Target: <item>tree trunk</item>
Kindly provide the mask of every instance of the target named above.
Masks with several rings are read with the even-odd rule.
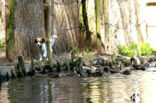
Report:
[[[9,26],[9,0],[6,0],[5,3],[5,38],[6,42],[8,42],[7,39],[8,41],[7,30]],[[8,48],[7,50],[8,45],[7,44],[9,43],[6,43],[6,57],[9,58],[8,53]]]
[[[96,6],[95,5],[96,13],[96,29],[97,43],[97,51],[100,55],[102,53],[101,46],[101,41],[100,28],[100,0],[95,0],[96,4],[95,2]]]
[[[45,38],[44,11],[43,0],[31,0],[31,2],[28,0],[7,0],[9,3],[9,11],[8,24],[6,20],[6,32],[7,30],[6,39],[6,56],[13,61],[17,60],[18,55],[22,55],[25,58],[38,58],[38,54],[37,47],[34,42],[36,37],[41,37]],[[6,8],[8,8],[7,6],[6,4]],[[33,6],[31,5],[32,3],[33,5]],[[7,13],[6,16],[7,18]]]
[[[48,56],[49,64],[51,68],[53,67],[52,60],[52,52],[50,50],[51,47],[50,46],[51,32],[51,27],[52,27],[51,23],[52,25],[51,20],[52,20],[51,17],[51,0],[46,0],[46,7],[45,20],[45,26],[47,41],[47,52]]]
[[[88,47],[89,45],[90,47],[91,41],[91,32],[89,30],[88,23],[87,10],[87,0],[82,0],[82,10],[83,20],[86,30],[86,39],[87,43],[86,41]]]
[[[6,37],[6,45],[7,43],[6,48],[7,48],[6,51],[7,49],[6,53],[6,57],[10,60],[12,60],[13,56],[13,52],[14,48],[13,50],[14,46],[14,31],[13,27],[14,23],[14,0],[10,0],[9,3],[9,23],[8,27],[9,25],[8,30]]]

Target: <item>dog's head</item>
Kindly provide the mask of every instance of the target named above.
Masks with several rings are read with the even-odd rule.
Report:
[[[45,44],[45,39],[40,37],[39,37],[35,39],[35,43],[37,46],[41,46],[44,42]]]

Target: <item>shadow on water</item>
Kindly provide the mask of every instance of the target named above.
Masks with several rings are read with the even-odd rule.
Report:
[[[69,77],[53,79],[33,78],[26,78],[14,80],[0,84],[0,103],[132,103],[130,99],[130,96],[134,93],[138,92],[141,96],[140,95],[141,102],[139,103],[155,103],[156,87],[156,72],[148,71],[144,72],[140,71],[134,72],[128,76],[124,76],[120,74],[115,74],[107,76],[101,77],[80,78],[74,77]]]

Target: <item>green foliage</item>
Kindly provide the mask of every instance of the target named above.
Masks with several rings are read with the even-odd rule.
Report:
[[[6,43],[5,38],[1,38],[3,39],[0,39],[0,48],[5,48],[6,47]]]
[[[142,44],[140,47],[141,51],[141,55],[145,56],[146,55],[147,55],[153,51],[153,50],[150,46],[149,44]]]
[[[156,48],[152,48],[152,51],[156,52]]]
[[[79,56],[80,52],[77,48],[78,47],[73,46],[75,45],[70,45],[71,61],[74,62],[75,62],[79,64],[80,63],[85,60],[85,59],[89,57],[89,49],[87,49],[84,51],[82,56]]]
[[[145,43],[139,44],[140,43],[136,44],[132,43],[134,44],[131,44],[131,45],[127,47],[128,46],[120,46],[119,49],[119,53],[122,55],[126,56],[130,56],[130,57],[134,56],[135,51],[137,51],[137,47],[140,46],[140,51],[142,56],[148,55],[149,54],[156,49],[151,48],[149,44]]]
[[[77,48],[76,46],[75,48],[75,46],[71,44],[70,47],[70,53],[73,54],[77,54],[78,56],[78,52],[79,52]]]
[[[87,48],[83,53],[82,58],[83,60],[91,56],[89,54],[89,49]]]
[[[79,52],[77,48],[76,46],[75,48],[75,46],[71,44],[70,47],[71,59],[73,62],[77,61],[78,60],[78,56]]]
[[[137,44],[132,43],[129,47],[129,49],[134,50],[138,49],[137,48]]]
[[[24,64],[29,64],[29,61],[24,61]]]
[[[120,47],[119,48],[119,53],[122,55],[126,56],[130,56],[130,57],[134,56],[134,50],[129,49],[127,46],[122,46]]]

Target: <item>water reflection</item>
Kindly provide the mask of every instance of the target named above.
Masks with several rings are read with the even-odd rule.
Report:
[[[8,92],[8,88],[7,85],[8,87],[8,82],[4,82],[2,85],[0,82],[0,103],[10,103],[9,99],[8,98],[8,94],[9,96]]]
[[[103,85],[102,80],[102,78],[85,78],[83,79],[82,79],[81,83],[82,91],[83,99],[83,103],[98,103],[103,101],[103,88],[102,83]]]
[[[130,99],[131,94],[136,93],[136,92],[140,94],[140,99],[141,99],[140,103],[155,103],[156,87],[156,72],[152,72],[152,69],[151,71],[147,71],[143,72],[142,71],[134,72],[130,75],[128,76],[124,76],[120,74],[114,74],[108,77],[96,77],[84,78],[70,77],[54,79],[50,79],[36,78],[34,79],[30,78],[26,78],[4,82],[0,85],[0,103],[132,103]]]
[[[79,79],[77,78],[70,78],[52,79],[41,79],[43,78],[37,79],[38,78],[33,79],[29,78],[24,78],[26,79],[21,79],[10,81],[8,84],[8,82],[1,84],[3,85],[1,90],[0,93],[0,103],[82,103],[81,100],[80,86]]]
[[[81,94],[80,83],[80,79],[79,79],[76,77],[69,77],[69,78],[53,79],[52,84],[53,102],[51,103],[82,103]]]

